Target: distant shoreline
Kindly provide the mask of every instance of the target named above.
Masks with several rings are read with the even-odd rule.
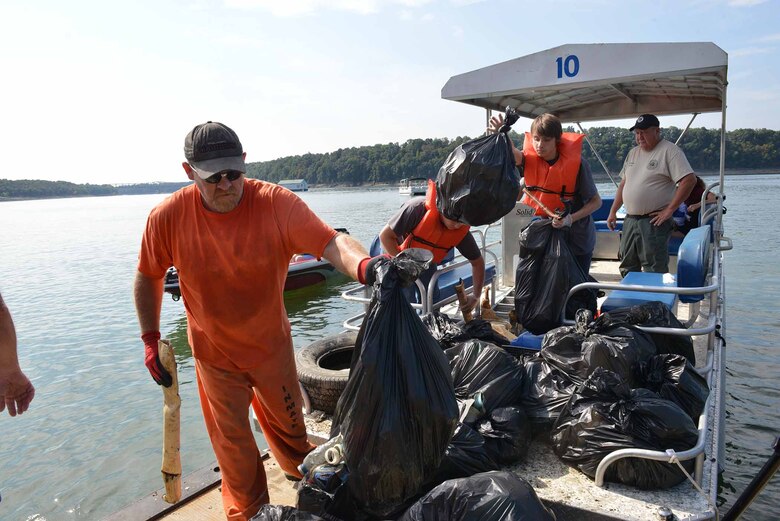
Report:
[[[189,184],[181,182],[181,186],[169,191],[156,190],[143,192],[111,194],[87,194],[65,195],[55,195],[48,197],[6,197],[0,196],[0,203],[22,201],[35,200],[114,196],[129,195],[169,194]],[[377,189],[395,187],[393,183],[366,183],[358,185],[348,184],[324,185],[309,185],[309,191],[329,190],[351,188]],[[752,169],[726,170],[726,176],[745,175],[775,175],[780,174],[780,169],[767,169]],[[610,182],[610,177],[602,171],[593,172],[594,182]],[[156,183],[140,183],[136,185],[112,185],[125,188],[138,186],[167,184],[165,181]],[[709,177],[718,175],[718,171],[697,172],[697,175]],[[612,175],[616,180],[620,172],[613,172]],[[173,185],[178,183],[169,183]]]

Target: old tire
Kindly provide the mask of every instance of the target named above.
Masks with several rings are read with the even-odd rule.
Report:
[[[323,338],[299,350],[296,355],[297,376],[309,396],[312,408],[332,415],[335,410],[336,404],[347,383],[351,358],[358,332],[348,331]]]

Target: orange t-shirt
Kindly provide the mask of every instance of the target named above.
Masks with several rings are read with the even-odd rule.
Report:
[[[138,270],[149,278],[162,278],[171,265],[176,266],[188,321],[188,339],[195,358],[225,369],[246,369],[274,362],[290,344],[291,330],[283,301],[283,290],[290,259],[295,252],[306,252],[321,257],[324,249],[337,232],[315,215],[299,197],[278,185],[246,179],[241,203],[233,210],[225,214],[209,211],[204,207],[197,186],[191,185],[177,191],[153,209],[148,218],[139,256]]]

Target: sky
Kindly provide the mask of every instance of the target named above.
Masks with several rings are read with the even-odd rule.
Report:
[[[452,76],[568,43],[713,42],[729,54],[728,128],[780,128],[780,2],[776,0],[656,0],[652,1],[562,0],[543,2],[479,0],[134,0],[122,2],[79,0],[3,0],[0,4],[0,103],[4,125],[0,125],[0,178],[61,180],[79,183],[128,183],[187,180],[182,168],[184,136],[193,126],[208,120],[221,121],[238,132],[249,162],[420,138],[476,137],[485,129],[484,109],[441,99],[441,89]],[[720,114],[699,115],[693,127],[719,128]],[[665,117],[661,126],[686,126],[688,117]],[[513,128],[527,131],[531,120],[523,118]],[[594,125],[630,125],[631,121],[615,120]]]

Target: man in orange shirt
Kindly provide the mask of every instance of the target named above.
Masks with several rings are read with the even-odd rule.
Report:
[[[296,374],[290,326],[283,302],[283,290],[290,258],[296,252],[305,251],[327,259],[336,269],[365,283],[374,283],[376,267],[387,259],[368,257],[365,248],[348,234],[340,234],[318,218],[298,196],[278,185],[245,178],[245,153],[236,133],[221,123],[209,122],[197,126],[185,137],[185,173],[195,183],[174,193],[150,212],[142,242],[135,282],[135,302],[145,347],[145,362],[156,383],[169,386],[172,380],[158,359],[159,322],[165,272],[175,264],[188,322],[188,338],[194,358],[200,400],[209,436],[222,472],[223,507],[229,520],[251,519],[261,505],[269,501],[264,468],[248,419],[248,408],[256,396],[255,411],[265,438],[284,472],[299,478],[298,465],[313,447],[308,441],[302,415],[302,400]]]

